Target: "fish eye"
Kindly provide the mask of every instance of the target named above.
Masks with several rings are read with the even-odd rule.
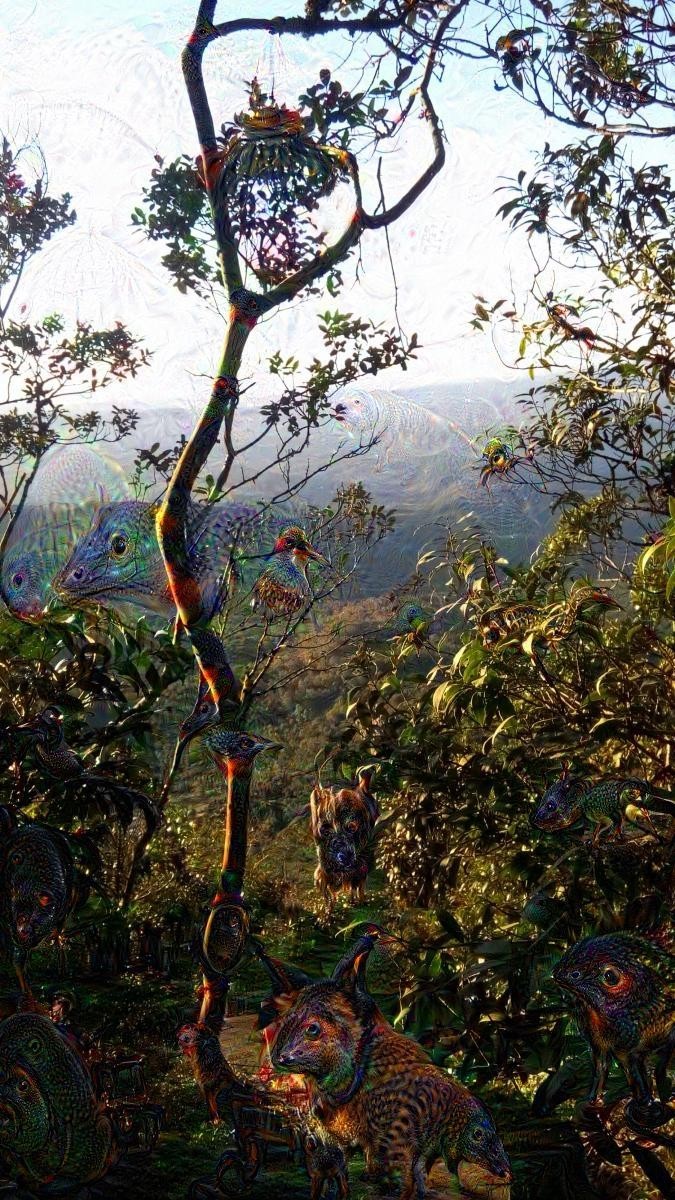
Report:
[[[308,1024],[305,1031],[307,1037],[312,1040],[318,1039],[321,1034],[321,1025],[315,1021]]]
[[[11,580],[13,586],[19,588],[23,585],[24,581],[24,576],[20,572],[16,572],[12,577],[12,582]]]
[[[120,533],[113,534],[111,541],[111,549],[113,553],[118,556],[122,556],[126,552],[128,543],[126,536]]]
[[[610,966],[605,968],[602,974],[602,979],[604,983],[611,987],[617,986],[621,981],[622,976],[616,969]]]

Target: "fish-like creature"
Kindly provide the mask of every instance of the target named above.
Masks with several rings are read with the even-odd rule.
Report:
[[[78,540],[89,528],[96,509],[103,501],[119,501],[129,494],[124,473],[112,460],[87,446],[62,446],[46,455],[29,490],[26,503],[10,533],[0,572],[0,584],[3,598],[12,615],[22,620],[33,621],[43,618],[58,605],[58,596],[51,585],[54,576],[67,560]]]
[[[89,530],[78,542],[71,556],[56,578],[55,586],[63,599],[71,604],[93,603],[112,608],[131,603],[168,619],[176,613],[156,535],[155,522],[158,507],[152,502],[129,500],[101,506]],[[288,520],[276,507],[228,501],[218,505],[194,505],[190,511],[187,530],[188,560],[193,577],[200,585],[206,618],[210,619],[219,612],[229,592],[242,577],[245,584],[249,558],[255,561]]]
[[[70,1045],[48,1018],[34,1013],[21,1013],[7,1018],[0,1025],[0,1154],[9,1165],[11,1175],[33,1195],[56,1196],[77,1191],[87,1184],[104,1177],[119,1156],[112,1124],[95,1095],[90,1076],[82,1057]]]

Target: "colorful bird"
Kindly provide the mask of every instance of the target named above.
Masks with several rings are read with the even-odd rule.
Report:
[[[290,617],[308,605],[313,595],[307,575],[307,563],[309,559],[328,566],[328,561],[323,554],[310,543],[304,531],[295,525],[281,531],[269,556],[269,564],[258,578],[253,588],[252,608],[261,610],[265,616],[272,618],[278,616]]]
[[[407,601],[399,608],[386,627],[388,634],[393,637],[404,637],[412,642],[415,646],[420,647],[426,639],[431,624],[434,617],[418,603],[414,601]]]
[[[84,809],[92,805],[108,818],[117,817],[126,827],[130,824],[137,809],[142,812],[149,830],[156,828],[159,818],[155,806],[145,794],[127,787],[104,775],[98,775],[88,772],[78,754],[67,744],[63,729],[63,717],[59,709],[49,705],[36,717],[14,728],[16,732],[31,738],[37,764],[46,775],[58,783],[60,790],[71,793]]]

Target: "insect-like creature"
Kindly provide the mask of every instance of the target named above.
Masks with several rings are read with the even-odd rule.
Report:
[[[491,477],[497,475],[501,476],[505,475],[519,463],[524,460],[517,456],[512,445],[501,438],[496,437],[490,439],[485,445],[482,452],[485,463],[480,472],[479,483],[483,486],[488,486]]]
[[[535,826],[546,831],[556,831],[569,828],[582,819],[594,824],[593,845],[597,844],[603,832],[609,838],[624,836],[624,823],[628,821],[656,836],[651,817],[652,812],[675,816],[675,801],[668,796],[660,796],[647,781],[636,779],[622,779],[590,785],[584,780],[571,774],[566,765],[559,778],[547,790],[536,809],[533,819]]]
[[[553,296],[550,292],[547,297],[547,311],[550,319],[556,328],[560,330],[567,339],[583,342],[588,349],[592,349],[596,340],[596,336],[590,327],[578,324],[579,315],[578,310],[566,304],[553,302]]]
[[[106,818],[118,818],[125,826],[130,824],[136,810],[142,811],[149,829],[155,829],[159,818],[155,806],[145,794],[125,786],[106,776],[88,772],[79,756],[67,743],[63,729],[63,717],[59,709],[49,705],[36,717],[15,728],[17,732],[31,739],[36,760],[41,770],[56,783],[60,790],[76,798],[83,810],[94,805]]]
[[[399,1200],[415,1200],[424,1196],[426,1174],[436,1160],[443,1157],[452,1170],[462,1161],[480,1164],[495,1182],[508,1183],[511,1178],[510,1164],[488,1111],[467,1089],[431,1063],[421,1046],[395,1031],[377,1007],[365,984],[365,967],[377,938],[367,933],[337,965],[330,978],[301,989],[292,1006],[278,1022],[271,1050],[272,1063],[278,1070],[303,1073],[309,1080],[314,1112],[329,1135],[345,1148],[354,1144],[364,1151],[368,1177],[382,1182],[400,1173]]]
[[[10,1172],[32,1195],[49,1196],[73,1192],[105,1176],[119,1155],[111,1122],[95,1096],[90,1076],[81,1055],[68,1044],[48,1018],[32,1013],[10,1016],[0,1024],[0,1154],[10,1166]]]
[[[312,591],[307,575],[307,564],[309,559],[328,567],[328,562],[324,555],[310,543],[304,531],[295,525],[283,530],[274,545],[268,565],[258,578],[253,588],[252,606],[271,618],[278,616],[288,617],[304,608],[312,598]]]
[[[656,1082],[663,1101],[669,1099],[670,1091],[667,1069],[675,1044],[675,959],[653,943],[632,933],[621,932],[583,939],[568,950],[552,971],[555,982],[574,996],[576,1019],[589,1044],[593,1060],[594,1074],[590,1100],[597,1103],[603,1097],[611,1056],[621,1064],[641,1115],[660,1124],[664,1107],[653,1100],[645,1061],[650,1053],[657,1053]]]

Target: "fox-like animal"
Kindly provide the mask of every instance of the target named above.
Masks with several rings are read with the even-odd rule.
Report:
[[[310,1200],[346,1200],[349,1195],[349,1185],[345,1155],[337,1142],[326,1140],[311,1130],[302,1137],[302,1144],[306,1167],[310,1181]]]
[[[220,1123],[219,1101],[221,1106],[230,1103],[233,1098],[244,1098],[250,1094],[251,1088],[247,1082],[238,1077],[224,1056],[217,1037],[205,1024],[195,1022],[182,1025],[177,1034],[178,1045],[183,1054],[189,1061],[195,1080],[206,1103],[211,1121],[215,1124]]]
[[[339,962],[330,979],[303,988],[279,1006],[280,1016],[271,1038],[271,1061],[278,1070],[304,1074],[312,1094],[313,1112],[331,1138],[343,1147],[358,1146],[364,1153],[368,1178],[383,1180],[399,1175],[399,1200],[422,1200],[426,1193],[425,1179],[434,1162],[441,1157],[453,1171],[461,1161],[477,1164],[502,1185],[511,1181],[510,1165],[488,1109],[465,1088],[433,1064],[419,1044],[393,1030],[366,989],[365,966],[377,938],[369,933]]]
[[[310,796],[311,831],[317,851],[318,863],[314,878],[315,886],[321,890],[325,897],[336,897],[342,890],[351,890],[353,896],[363,899],[368,871],[368,860],[366,856],[380,812],[377,801],[370,789],[375,768],[369,766],[358,769],[355,785],[341,789],[325,788],[317,784]]]

